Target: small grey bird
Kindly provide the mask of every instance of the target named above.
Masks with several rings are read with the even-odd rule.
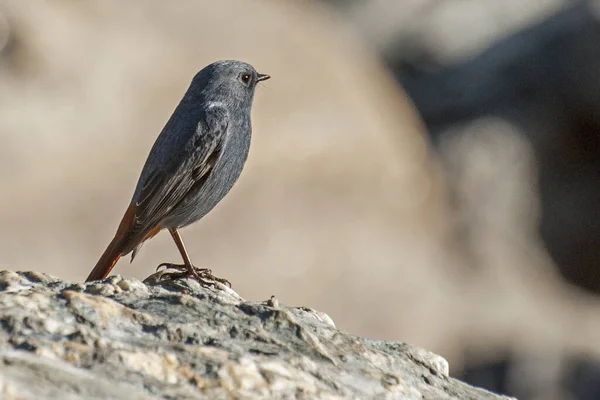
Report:
[[[190,275],[203,284],[212,285],[216,281],[228,283],[225,279],[215,278],[208,269],[197,269],[191,262],[178,230],[200,219],[214,208],[230,190],[240,175],[248,155],[251,137],[251,110],[255,89],[259,82],[269,79],[270,75],[260,74],[249,64],[238,61],[219,61],[209,65],[196,74],[182,99],[155,142],[143,168],[130,204],[125,213],[113,239],[85,281],[104,279],[122,256],[132,253],[132,261],[145,241],[151,238],[164,229],[168,229],[183,259],[183,264],[164,263],[159,266],[165,266],[179,271],[178,276]]]

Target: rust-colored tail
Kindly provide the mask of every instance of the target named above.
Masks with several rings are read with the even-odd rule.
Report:
[[[122,249],[123,236],[117,234],[111,242],[87,278],[86,282],[103,279],[107,277],[115,265],[122,255],[121,253]]]
[[[113,239],[85,281],[100,280],[106,278],[117,262],[123,254],[125,242],[129,234],[130,229],[134,220],[136,209],[135,205],[131,204],[126,211],[121,221],[114,238]]]

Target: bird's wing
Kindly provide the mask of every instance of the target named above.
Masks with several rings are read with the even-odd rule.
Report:
[[[156,162],[150,160],[152,153],[145,167],[152,170],[142,172],[143,181],[139,183],[141,189],[134,199],[134,203],[136,211],[134,220],[129,232],[131,236],[144,235],[156,228],[159,224],[186,195],[194,187],[203,184],[219,156],[229,120],[227,111],[220,107],[211,107],[197,125],[194,134],[190,135],[179,145],[167,147],[168,154],[158,153]]]

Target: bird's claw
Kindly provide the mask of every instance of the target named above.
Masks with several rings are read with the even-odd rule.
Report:
[[[210,269],[202,268],[198,268],[194,266],[190,268],[184,264],[162,263],[157,266],[156,272],[159,272],[162,268],[165,271],[160,275],[159,280],[160,281],[172,280],[185,277],[191,277],[203,286],[211,287],[215,287],[217,282],[231,287],[231,284],[228,280],[214,276]]]

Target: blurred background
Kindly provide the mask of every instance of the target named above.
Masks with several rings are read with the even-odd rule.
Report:
[[[342,330],[373,338],[405,341],[441,354],[449,360],[453,377],[522,399],[567,400],[600,398],[600,172],[600,1],[445,0],[209,1],[109,0],[0,0],[0,251],[3,269],[43,271],[71,281],[83,281],[109,242],[127,206],[148,151],[194,75],[202,66],[219,59],[241,59],[273,77],[257,90],[253,111],[254,140],[246,170],[229,196],[203,220],[181,232],[194,263],[232,281],[235,289],[246,299],[263,300],[274,294],[286,304],[311,307],[328,313]],[[113,272],[144,279],[163,261],[179,261],[179,255],[169,235],[162,233],[147,243],[132,265],[124,258]]]

